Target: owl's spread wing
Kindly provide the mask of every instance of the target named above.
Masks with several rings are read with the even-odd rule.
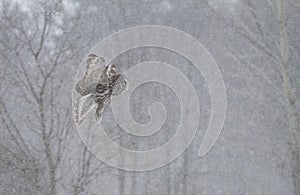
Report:
[[[94,54],[90,54],[88,57],[86,68],[86,71],[84,75],[76,85],[76,91],[82,96],[84,96],[94,92],[96,86],[99,81],[103,80],[103,78],[102,78],[105,72],[105,64],[104,59]]]
[[[93,97],[93,95],[92,93],[85,96],[81,97],[77,100],[77,101],[75,105],[75,121],[76,125],[80,125],[83,120],[87,117],[90,112],[94,110],[95,107],[96,109],[96,104]]]

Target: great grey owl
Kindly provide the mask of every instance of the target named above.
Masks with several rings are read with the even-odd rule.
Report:
[[[123,75],[117,73],[115,69],[117,67],[113,64],[105,65],[105,60],[95,54],[88,55],[86,71],[84,75],[80,81],[76,84],[75,89],[80,95],[76,102],[75,107],[75,121],[76,125],[80,125],[83,120],[87,117],[90,112],[96,109],[96,121],[99,122],[102,114],[105,108],[110,101],[112,96],[118,95],[125,91],[127,87],[127,82]]]

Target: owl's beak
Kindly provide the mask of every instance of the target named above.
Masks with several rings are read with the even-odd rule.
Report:
[[[125,78],[124,80],[125,88],[126,91],[128,88],[128,82]]]

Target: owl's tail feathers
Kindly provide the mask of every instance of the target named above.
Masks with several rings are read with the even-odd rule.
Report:
[[[96,106],[96,102],[95,104],[92,94],[93,95],[92,93],[85,96],[81,97],[77,100],[77,101],[75,105],[75,122],[78,127],[82,122],[88,115]]]

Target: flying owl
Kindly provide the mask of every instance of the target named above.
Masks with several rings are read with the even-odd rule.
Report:
[[[80,125],[83,120],[87,117],[89,113],[96,109],[95,114],[96,121],[100,122],[101,117],[104,110],[110,101],[112,96],[116,96],[120,94],[127,89],[127,82],[123,75],[117,73],[115,69],[117,67],[113,64],[105,65],[105,60],[95,54],[91,54],[88,56],[87,63],[86,72],[80,81],[76,84],[75,89],[80,95],[75,105],[75,121],[76,125]]]

